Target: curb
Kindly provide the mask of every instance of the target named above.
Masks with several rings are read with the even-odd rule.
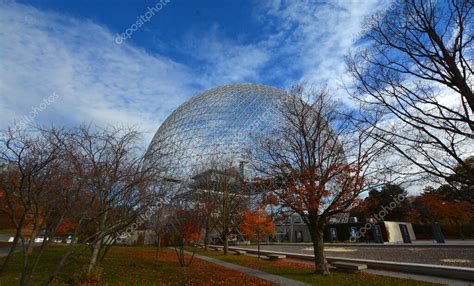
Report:
[[[444,244],[439,244],[435,243],[429,244],[415,244],[417,243],[406,244],[398,243],[400,244],[379,243],[381,244],[369,243],[325,243],[324,246],[339,247],[366,247],[399,248],[474,248],[474,244],[450,244],[452,243]],[[263,244],[260,245],[270,245],[293,246],[313,246],[313,243],[267,243]]]
[[[369,269],[377,269],[395,271],[406,273],[418,274],[463,280],[474,281],[474,268],[427,264],[409,263],[400,262],[382,261],[361,259],[330,257],[325,257],[329,263],[334,262],[346,262],[366,264]],[[285,255],[289,258],[294,258],[306,260],[313,260],[315,256],[308,254],[287,253],[285,252],[269,251],[261,250],[259,254],[278,254]],[[248,253],[256,254],[258,251],[254,249],[234,247],[229,247],[229,250],[244,250]],[[213,247],[223,247],[221,246],[213,245]]]

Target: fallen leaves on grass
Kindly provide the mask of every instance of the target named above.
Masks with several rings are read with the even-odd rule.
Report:
[[[105,271],[104,276],[105,281],[122,285],[167,285],[171,283],[174,285],[275,285],[267,281],[263,280],[207,262],[196,257],[190,267],[180,267],[175,252],[169,249],[162,249],[159,260],[156,257],[156,249],[152,248],[120,247],[114,247],[104,261],[103,266]]]
[[[282,261],[277,261],[271,262],[271,265],[274,267],[278,267],[295,268],[303,268],[312,269],[314,268],[314,264],[303,263],[284,261],[286,260],[280,260]]]

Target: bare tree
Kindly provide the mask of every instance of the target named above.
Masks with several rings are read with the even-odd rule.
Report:
[[[473,77],[473,2],[469,0],[436,1],[432,0],[397,0],[385,11],[376,14],[367,21],[363,37],[365,48],[348,57],[348,68],[355,81],[355,85],[350,90],[351,95],[362,104],[363,110],[357,115],[357,120],[370,124],[377,130],[371,134],[373,138],[384,142],[392,147],[406,164],[397,163],[398,167],[393,170],[405,175],[420,174],[435,178],[447,180],[455,173],[454,166],[459,165],[471,171],[459,181],[473,180],[474,170],[465,163],[464,159],[474,153],[474,123],[473,119],[474,105],[474,96],[472,91]]]
[[[73,220],[72,214],[84,213],[87,208],[80,199],[81,190],[74,176],[74,170],[63,147],[67,136],[65,130],[51,128],[46,130],[36,128],[28,132],[8,130],[2,134],[2,157],[8,162],[7,167],[0,172],[0,184],[4,194],[5,205],[13,221],[17,222],[17,241],[20,241],[22,246],[21,251],[23,258],[22,272],[19,285],[31,285],[38,266],[41,262],[42,254],[54,237],[58,229],[65,219]],[[38,233],[42,235],[42,241],[33,261],[29,258]],[[24,234],[26,228],[31,228],[31,234],[28,240]],[[9,255],[11,255],[16,246],[15,241]],[[2,269],[6,269],[8,258]],[[65,252],[67,258],[69,252]],[[28,225],[24,222],[28,221]]]
[[[30,269],[25,266],[22,273],[26,273],[29,269],[28,277],[25,284],[31,285],[37,269],[41,262],[42,255],[54,238],[59,228],[66,220],[70,221],[72,217],[70,211],[80,203],[78,199],[80,194],[80,189],[75,186],[74,178],[69,163],[66,158],[64,151],[60,146],[64,135],[63,131],[54,129],[47,133],[53,138],[55,144],[60,150],[59,155],[54,161],[49,164],[37,186],[36,190],[39,194],[44,193],[42,204],[42,212],[34,213],[33,217],[41,223],[34,223],[38,225],[36,232],[41,231],[42,237],[42,242],[37,251],[35,260]],[[32,244],[30,246],[32,250]]]
[[[158,258],[160,257],[161,249],[161,243],[163,238],[166,233],[166,228],[169,222],[169,214],[170,216],[169,210],[166,209],[168,208],[163,207],[159,209],[159,210],[155,215],[155,217],[152,223],[153,223],[153,229],[156,239],[156,257]]]
[[[60,154],[59,145],[52,143],[52,137],[43,132],[37,132],[30,134],[25,131],[9,129],[1,133],[0,144],[0,158],[5,162],[5,166],[0,171],[0,188],[3,193],[2,199],[6,209],[1,209],[9,215],[16,228],[16,233],[10,250],[3,263],[0,274],[6,269],[12,254],[20,241],[23,257],[23,271],[20,284],[25,282],[27,268],[29,264],[29,258],[36,235],[48,224],[52,223],[52,216],[57,209],[55,205],[62,197],[48,186]],[[31,227],[31,234],[28,240],[24,232],[27,226]]]
[[[155,193],[154,197],[156,200],[155,206],[155,210],[149,224],[153,230],[155,236],[156,248],[156,257],[159,258],[161,250],[161,241],[165,238],[169,231],[169,227],[174,217],[174,212],[179,206],[179,197],[176,201],[175,198],[176,198],[183,193],[181,184],[174,182],[166,181],[159,184],[160,192]]]
[[[168,237],[168,242],[173,244],[178,260],[181,267],[186,267],[190,266],[194,258],[196,246],[200,238],[201,230],[203,226],[203,217],[200,208],[193,201],[180,201],[179,204],[174,206],[172,210],[168,210],[169,219],[166,228],[166,233]],[[186,246],[190,246],[194,247],[191,258],[186,263],[186,254],[184,250]]]
[[[205,214],[205,243],[209,243],[209,236],[213,228],[219,235],[224,247],[224,254],[228,254],[229,241],[232,233],[236,232],[239,224],[242,220],[243,212],[246,208],[250,197],[249,196],[247,184],[236,167],[233,165],[231,160],[220,159],[202,164],[207,167],[200,173],[194,177],[194,186],[200,189],[200,194],[197,200]]]
[[[92,256],[89,265],[89,271],[103,258],[114,241],[117,233],[125,229],[140,215],[147,212],[156,200],[155,190],[162,169],[154,162],[159,150],[141,152],[138,132],[128,129],[102,129],[83,126],[71,129],[37,128],[29,132],[10,129],[2,133],[0,144],[0,153],[2,164],[0,171],[0,187],[2,204],[14,223],[17,230],[11,250],[4,262],[2,269],[4,271],[13,252],[20,242],[22,247],[23,265],[20,285],[30,285],[35,274],[43,253],[65,219],[72,223],[74,238],[52,272],[46,279],[43,285],[50,284],[73,254],[83,251],[85,245],[92,245]],[[30,262],[30,256],[35,236],[40,233],[43,237],[43,241],[37,252],[35,260]],[[26,238],[24,232],[27,225],[32,229],[30,239]]]
[[[217,221],[217,205],[216,181],[215,174],[211,170],[216,170],[215,164],[210,164],[210,166],[203,168],[193,176],[193,180],[190,184],[191,194],[191,200],[195,201],[199,206],[202,212],[203,218],[203,223],[204,237],[202,238],[206,252],[208,250],[212,233],[215,229]]]
[[[360,127],[353,126],[346,116],[341,113],[336,102],[331,99],[327,91],[298,85],[293,88],[287,99],[282,101],[280,112],[283,118],[277,130],[268,136],[257,139],[257,150],[253,153],[255,168],[260,174],[255,183],[266,185],[271,194],[266,195],[267,201],[279,206],[280,212],[296,212],[308,227],[313,244],[315,259],[315,273],[325,274],[329,273],[324,253],[323,230],[330,216],[347,210],[369,183],[368,179],[374,172],[369,168],[374,159],[382,150],[382,146],[360,131]]]
[[[90,213],[89,225],[93,226],[91,230],[93,234],[91,241],[92,249],[92,254],[88,269],[89,273],[114,241],[114,235],[134,222],[137,217],[146,210],[152,200],[153,195],[150,191],[156,186],[156,181],[159,176],[159,171],[153,163],[144,164],[146,158],[141,151],[138,144],[139,133],[130,129],[112,129],[108,130],[98,128],[94,130],[90,127],[81,127],[74,132],[71,144],[76,146],[74,157],[80,169],[80,179],[85,187],[85,191],[94,199]]]

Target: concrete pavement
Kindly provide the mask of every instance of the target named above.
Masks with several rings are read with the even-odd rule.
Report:
[[[325,249],[326,256],[340,258],[363,259],[383,261],[390,261],[404,263],[409,263],[432,264],[448,266],[454,266],[474,268],[474,247],[439,247],[435,245],[427,246],[409,245],[395,248],[382,245],[363,245],[355,244],[350,246],[346,246],[341,244],[326,244]],[[313,255],[313,250],[312,245],[302,244],[297,245],[293,244],[272,244],[260,246],[262,250],[280,252]],[[238,248],[255,249],[256,245],[242,245]]]
[[[474,283],[472,283],[465,281],[445,278],[429,276],[425,275],[405,273],[389,271],[381,270],[368,269],[363,271],[365,272],[376,275],[386,276],[391,277],[404,279],[408,279],[427,282],[435,283],[452,286],[474,286]]]

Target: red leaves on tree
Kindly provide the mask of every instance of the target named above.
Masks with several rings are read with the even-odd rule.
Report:
[[[239,228],[242,232],[248,239],[253,240],[259,241],[268,235],[275,233],[275,227],[270,216],[266,214],[265,210],[262,208],[258,208],[253,211],[246,210],[243,214],[243,222],[239,226]]]
[[[188,243],[189,242],[195,242],[199,241],[200,237],[200,230],[199,225],[194,224],[194,223],[189,222],[185,224],[184,224],[182,233],[183,241]]]
[[[201,213],[197,210],[186,210],[179,210],[175,213],[176,218],[173,223],[173,227],[182,243],[188,244],[186,243],[198,242],[200,239],[200,235],[202,227],[202,219]]]
[[[76,224],[71,221],[67,219],[66,220],[62,222],[60,226],[57,228],[56,233],[60,235],[63,235],[74,232],[75,228],[76,228]]]
[[[290,206],[298,212],[312,211],[317,213],[324,204],[326,206],[325,211],[328,213],[336,213],[345,210],[347,206],[355,202],[357,197],[363,189],[366,184],[364,177],[361,174],[360,168],[356,165],[336,163],[327,166],[322,174],[313,167],[307,167],[297,170],[292,170],[284,189],[278,193],[279,200],[285,205]]]
[[[456,221],[461,220],[465,220],[469,219],[471,215],[470,206],[469,202],[466,201],[458,202],[445,201],[439,194],[433,193],[426,193],[421,195],[419,199],[422,207],[426,212],[430,219],[438,221],[445,220],[443,219]],[[419,217],[419,214],[412,214],[412,216]]]

